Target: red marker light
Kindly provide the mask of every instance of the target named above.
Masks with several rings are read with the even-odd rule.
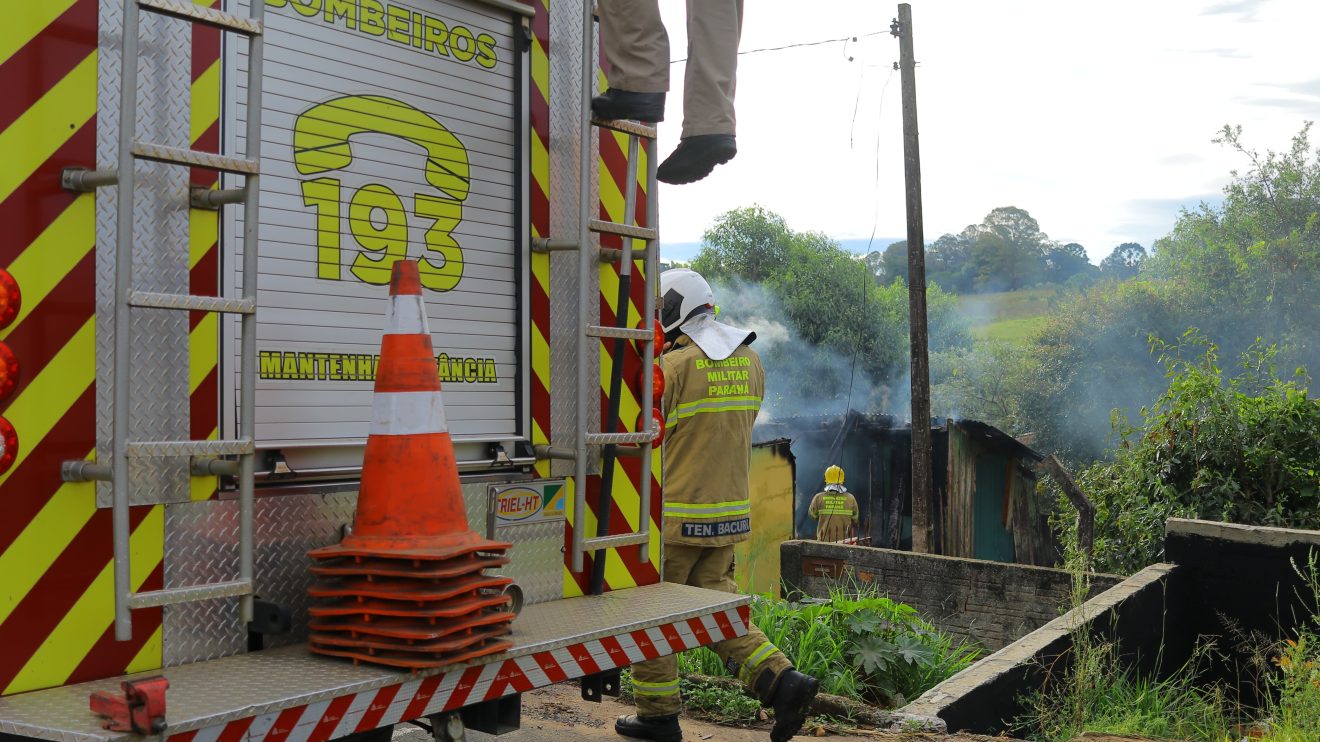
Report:
[[[17,316],[21,307],[21,294],[18,284],[10,273],[4,269],[0,269],[0,329],[7,327],[11,324]]]
[[[0,474],[8,471],[12,466],[18,454],[19,444],[17,433],[11,423],[6,419],[0,417]]]
[[[662,444],[665,432],[665,423],[663,414],[659,408],[653,408],[651,414],[651,423],[654,429],[657,433],[657,437],[653,439],[653,446],[658,446]],[[639,414],[637,421],[637,428],[639,432],[647,432],[643,425],[643,415]]]
[[[19,361],[7,344],[0,342],[0,399],[6,397],[12,393],[17,384],[19,376]]]

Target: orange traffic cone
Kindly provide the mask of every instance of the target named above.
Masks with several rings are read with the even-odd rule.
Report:
[[[393,267],[387,323],[376,376],[372,419],[366,446],[354,530],[340,544],[314,550],[308,555],[320,563],[310,568],[317,581],[308,592],[318,602],[310,610],[313,620],[309,645],[312,652],[401,667],[420,668],[448,665],[510,648],[511,642],[501,640],[514,616],[500,591],[513,580],[484,574],[485,569],[506,564],[508,543],[489,541],[471,530],[467,523],[452,441],[446,425],[440,384],[415,261],[397,261]]]

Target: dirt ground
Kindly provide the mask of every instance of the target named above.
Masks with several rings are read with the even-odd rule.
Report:
[[[470,731],[467,735],[472,742],[578,742],[582,740],[625,740],[613,731],[613,720],[619,715],[631,712],[631,706],[607,697],[601,704],[582,701],[576,684],[565,683],[533,691],[523,696],[522,725],[520,731],[496,737]],[[768,742],[770,724],[748,729],[726,727],[683,718],[684,742]],[[986,742],[992,738],[962,735],[894,734],[862,730],[848,734],[831,734],[821,729],[822,739],[834,742]],[[418,728],[402,724],[394,734],[393,742],[430,742],[430,735]],[[815,731],[807,727],[794,740],[816,739]]]

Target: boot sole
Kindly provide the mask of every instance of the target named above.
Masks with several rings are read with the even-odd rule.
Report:
[[[677,185],[688,184],[699,181],[710,175],[717,166],[725,164],[732,160],[736,155],[736,150],[726,156],[722,156],[710,161],[710,167],[699,173],[683,173],[681,178],[670,175],[657,175],[657,179],[661,182],[673,185]]]
[[[775,724],[771,732],[771,742],[789,742],[801,729],[804,725],[812,702],[819,692],[819,681],[812,677],[812,683],[797,705],[790,709],[789,714],[780,719],[777,714]]]
[[[655,735],[645,732],[640,731],[634,734],[620,727],[617,721],[615,727],[616,734],[633,739],[638,739],[649,740],[652,742],[683,742],[683,737],[681,731],[679,733],[670,735]]]
[[[645,123],[658,123],[664,121],[664,115],[663,110],[658,111],[652,110],[630,111],[599,111],[593,106],[592,111],[593,115],[602,120],[628,120],[637,121]]]

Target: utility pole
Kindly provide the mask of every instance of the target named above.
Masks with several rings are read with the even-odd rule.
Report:
[[[911,476],[912,547],[914,552],[931,553],[932,458],[925,265],[919,145],[917,118],[912,16],[910,4],[898,4],[898,18],[891,25],[891,34],[899,38],[902,93],[905,179],[906,185],[908,276],[911,359]]]

